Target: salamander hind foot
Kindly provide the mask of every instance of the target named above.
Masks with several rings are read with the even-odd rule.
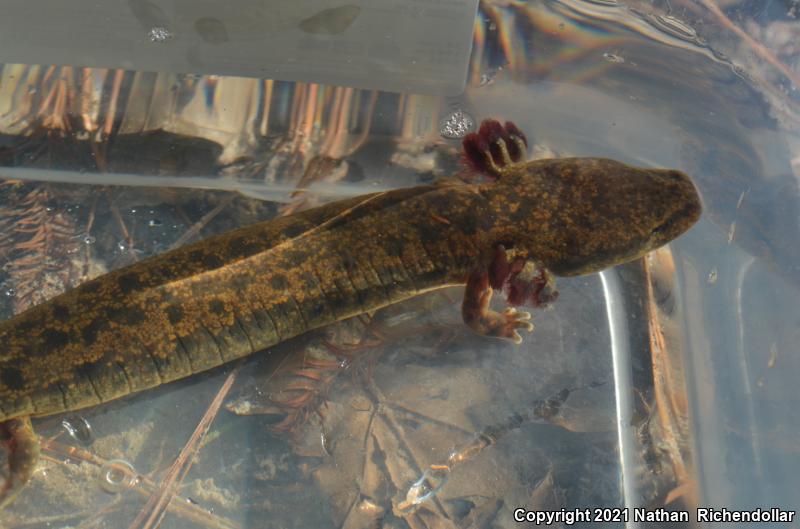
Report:
[[[33,430],[29,417],[17,417],[0,423],[0,442],[6,450],[8,472],[5,481],[0,489],[0,511],[12,502],[32,475],[39,457],[39,446],[38,439]]]
[[[500,178],[503,168],[525,160],[527,151],[527,140],[524,134],[511,122],[506,122],[504,126],[496,120],[488,119],[483,121],[477,133],[468,134],[462,141],[464,162],[473,170],[490,178]]]

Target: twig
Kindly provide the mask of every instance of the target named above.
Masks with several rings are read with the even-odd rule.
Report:
[[[104,135],[106,138],[110,137],[113,130],[117,111],[117,107],[123,79],[125,74],[125,70],[119,69],[115,71],[113,84],[107,110],[106,118],[103,130]]]
[[[239,525],[232,521],[210,513],[201,507],[188,502],[181,501],[169,503],[168,509],[187,519],[211,529],[239,529]],[[64,456],[74,460],[87,462],[101,468],[108,464],[107,460],[93,453],[81,448],[72,446],[56,441],[54,437],[41,442],[42,450],[62,456],[60,459],[44,454],[42,459],[62,464]],[[156,487],[156,483],[143,475],[137,476],[139,486],[130,488],[142,496],[149,496]]]
[[[174,495],[177,487],[187,474],[194,460],[194,456],[199,449],[201,441],[206,435],[224,400],[231,388],[240,369],[241,363],[231,371],[228,376],[178,457],[168,471],[158,490],[152,495],[129,527],[129,529],[153,529],[159,526]]]
[[[134,249],[134,241],[132,236],[129,232],[118,208],[111,194],[110,190],[106,187],[105,194],[108,201],[110,210],[118,225],[126,242],[127,250],[134,261],[139,260]]]
[[[85,233],[89,236],[91,232],[95,219],[98,197],[95,193],[89,213],[88,219],[86,223]],[[89,244],[84,244],[84,261],[82,273],[82,278],[88,277],[91,255],[91,248]]]
[[[200,230],[204,227],[226,207],[230,204],[235,197],[235,194],[230,194],[214,208],[193,225],[180,237],[173,244],[169,249],[175,249],[187,243],[192,238],[198,234]]]

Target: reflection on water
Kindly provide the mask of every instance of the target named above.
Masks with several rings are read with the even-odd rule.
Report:
[[[707,212],[697,227],[665,251],[614,272],[621,293],[606,301],[598,277],[562,281],[554,310],[533,314],[537,328],[520,348],[475,337],[458,322],[458,292],[435,293],[284,345],[240,367],[225,406],[202,436],[196,430],[230,372],[230,368],[72,416],[39,420],[46,457],[19,502],[0,515],[3,527],[114,527],[148,519],[153,497],[170,498],[161,527],[514,527],[513,508],[552,509],[632,505],[797,507],[799,398],[793,388],[798,375],[796,298],[800,282],[798,235],[798,102],[787,48],[794,33],[777,1],[760,10],[748,2],[727,2],[722,12],[714,2],[563,1],[482,3],[476,22],[467,91],[447,98],[284,81],[47,66],[4,65],[0,81],[0,175],[50,181],[0,186],[0,309],[4,318],[90,277],[213,233],[345,196],[432,181],[459,171],[458,137],[485,116],[512,119],[528,133],[534,155],[608,156],[634,164],[676,167],[694,176]],[[613,351],[605,302],[625,307],[630,376],[623,386]],[[447,472],[434,467],[501,426],[505,433]],[[359,13],[344,9],[337,20],[308,19],[308,31],[336,31]],[[535,415],[535,405],[569,390],[555,414]],[[765,46],[757,49],[728,25],[732,19],[751,30]],[[402,508],[417,481],[420,485],[414,509]],[[634,448],[625,466],[620,463],[620,445]],[[135,185],[143,187],[89,187],[86,183]]]

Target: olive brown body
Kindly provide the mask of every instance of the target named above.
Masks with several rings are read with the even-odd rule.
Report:
[[[411,297],[423,291],[460,282],[477,255],[474,237],[464,232],[458,219],[481,196],[461,190],[433,187],[421,187],[361,197],[216,236],[99,277],[0,324],[0,421],[22,415],[40,416],[92,406],[216,367],[316,328]],[[453,219],[452,224],[434,223],[424,213],[435,210]],[[457,201],[444,197],[463,194]]]
[[[478,184],[436,184],[357,197],[216,236],[109,273],[0,324],[0,441],[8,451],[8,476],[0,491],[0,508],[9,503],[34,472],[39,446],[29,418],[85,408],[198,373],[271,346],[314,329],[442,287],[466,283],[462,312],[465,323],[480,334],[521,341],[517,329],[532,329],[528,314],[511,309],[501,313],[490,310],[492,289],[510,286],[509,301],[530,289],[534,306],[546,300],[544,274],[527,285],[518,278],[523,262],[531,260],[542,273],[567,276],[590,273],[635,259],[681,235],[698,220],[702,208],[691,179],[678,171],[635,168],[607,159],[575,158],[521,162],[525,139],[515,126],[489,121],[464,141],[465,153],[472,165],[497,180]]]
[[[635,169],[610,160],[573,158],[522,163],[509,166],[498,181],[483,184],[431,185],[361,196],[216,236],[102,276],[0,324],[0,421],[20,416],[41,416],[95,405],[216,367],[324,325],[391,304],[432,289],[464,283],[470,271],[485,266],[499,243],[561,276],[589,273],[639,256],[684,232],[700,215],[699,199],[688,177],[676,171]]]

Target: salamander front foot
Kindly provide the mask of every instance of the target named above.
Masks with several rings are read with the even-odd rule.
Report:
[[[531,314],[525,311],[519,311],[512,307],[508,307],[501,313],[490,311],[487,316],[490,324],[488,330],[487,335],[510,339],[518,345],[523,341],[518,331],[520,329],[530,332],[534,329],[533,323],[529,321],[531,318]]]
[[[475,271],[469,276],[462,305],[462,317],[465,323],[474,331],[482,335],[508,339],[517,344],[523,342],[518,330],[532,331],[534,327],[530,320],[531,316],[528,312],[518,311],[512,307],[505,309],[502,313],[491,310],[489,307],[493,291],[490,285],[490,275],[488,271]]]

